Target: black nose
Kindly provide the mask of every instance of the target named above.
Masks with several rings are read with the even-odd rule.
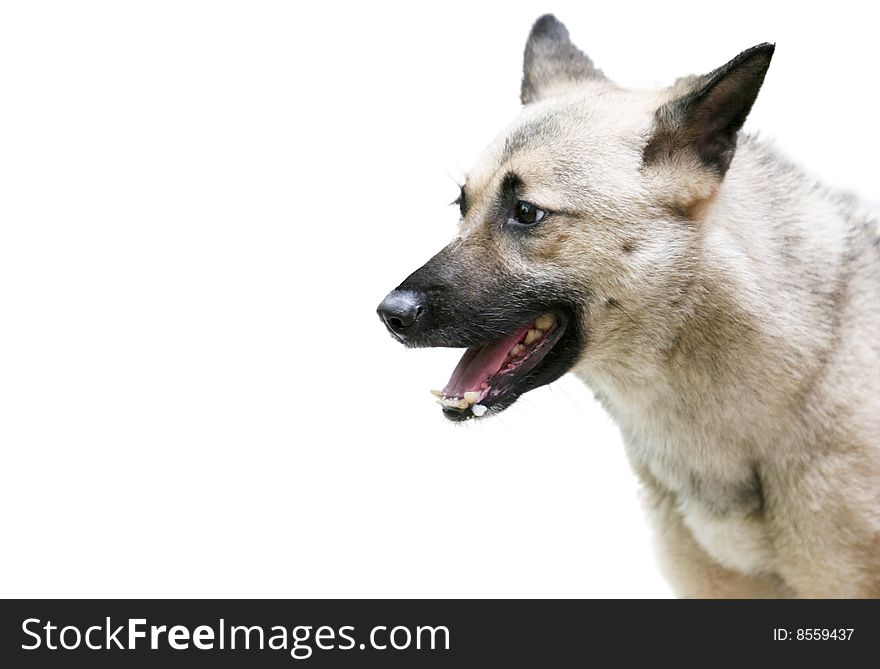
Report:
[[[420,293],[409,290],[395,290],[388,294],[379,306],[377,312],[391,332],[398,335],[406,335],[409,329],[413,328],[424,311],[424,298]]]

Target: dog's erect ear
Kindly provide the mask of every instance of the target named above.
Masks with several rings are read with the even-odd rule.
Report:
[[[605,80],[603,73],[594,67],[592,61],[571,42],[567,28],[550,13],[539,18],[533,26],[525,48],[521,100],[524,105],[561,92],[572,85],[591,79]]]
[[[645,165],[667,161],[687,164],[693,158],[715,171],[719,178],[726,173],[734,154],[737,136],[759,92],[775,49],[774,45],[765,43],[744,51],[725,65],[706,75],[679,80],[674,87],[675,98],[657,110],[652,137],[644,148],[643,158]]]

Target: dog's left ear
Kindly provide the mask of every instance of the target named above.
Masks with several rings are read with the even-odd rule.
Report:
[[[594,67],[593,62],[571,42],[567,28],[550,13],[539,18],[532,27],[525,49],[521,93],[521,102],[527,104],[563,92],[572,86],[588,80],[607,80],[602,72]]]
[[[775,45],[764,43],[743,52],[726,64],[707,75],[680,80],[673,88],[674,99],[661,107],[656,112],[653,133],[642,153],[645,165],[686,157],[698,159],[702,164],[714,170],[720,178],[726,173],[734,154],[737,136],[757,96],[774,53]]]
[[[765,43],[744,51],[725,65],[704,76],[683,78],[675,83],[669,92],[669,100],[656,111],[649,139],[643,150],[642,172],[659,202],[671,207],[685,216],[694,217],[700,213],[700,204],[716,193],[733,159],[738,134],[759,92],[774,51],[774,45]]]

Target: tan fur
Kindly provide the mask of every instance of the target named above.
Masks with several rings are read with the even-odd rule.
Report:
[[[599,77],[574,81],[568,71],[564,79],[530,87],[543,94],[524,107],[519,118],[491,145],[469,175],[466,189],[472,206],[460,229],[461,246],[478,258],[490,258],[509,273],[525,277],[540,273],[591,296],[584,308],[585,349],[575,369],[620,426],[629,459],[644,482],[666,572],[679,595],[693,597],[880,597],[880,258],[877,227],[849,200],[814,183],[766,146],[742,135],[728,172],[721,178],[688,152],[645,166],[642,152],[654,128],[656,109],[686,90],[689,78],[664,91],[626,91]],[[521,241],[497,234],[489,205],[506,173],[522,177],[525,198],[556,214]]]

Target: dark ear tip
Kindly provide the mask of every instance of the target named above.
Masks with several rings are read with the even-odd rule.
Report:
[[[761,80],[768,69],[775,50],[775,44],[767,43],[762,43],[743,51],[726,64],[709,74],[713,81],[737,70],[746,73],[760,73]]]
[[[775,51],[776,45],[775,43],[769,43],[765,42],[752,47],[743,52],[739,57],[742,61],[749,60],[753,58],[759,58],[767,61],[768,65]]]
[[[548,13],[538,18],[533,25],[530,34],[530,40],[547,38],[561,40],[569,40],[569,34],[564,24],[557,19],[554,15]]]

